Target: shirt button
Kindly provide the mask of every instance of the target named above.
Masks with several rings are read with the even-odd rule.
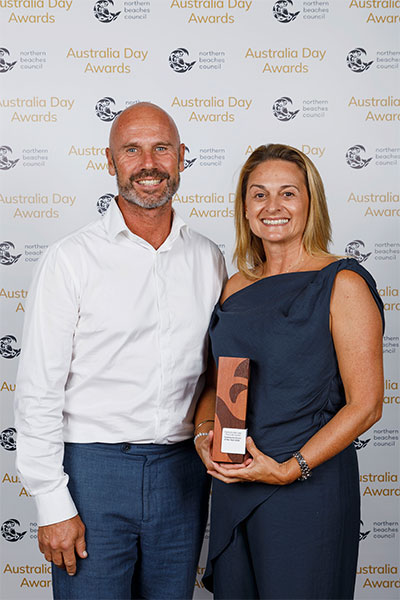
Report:
[[[124,452],[128,452],[131,448],[131,444],[127,443],[125,443],[122,445],[122,449]]]

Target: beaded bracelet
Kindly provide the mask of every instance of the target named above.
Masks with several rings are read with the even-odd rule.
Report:
[[[200,437],[207,436],[208,436],[208,432],[206,433],[199,433],[194,436],[193,441],[195,445],[196,440]]]
[[[195,427],[194,431],[195,431],[204,424],[209,422],[213,422],[214,424],[214,419],[207,419],[201,422],[197,425]]]
[[[308,478],[312,476],[312,473],[307,463],[304,458],[298,450],[297,452],[296,452],[292,455],[297,461],[300,467],[301,472],[301,476],[297,479],[300,481],[304,481],[308,479]]]

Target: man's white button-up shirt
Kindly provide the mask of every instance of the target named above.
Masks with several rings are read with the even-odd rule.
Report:
[[[18,434],[17,467],[31,494],[35,496],[41,525],[57,522],[74,516],[77,512],[67,488],[68,477],[63,470],[63,442],[88,443],[96,442],[115,443],[123,442],[169,444],[187,439],[193,435],[193,412],[202,387],[206,367],[207,331],[211,312],[220,295],[226,275],[224,261],[216,245],[206,238],[190,230],[175,212],[170,234],[158,250],[128,229],[116,202],[112,202],[105,216],[63,239],[50,247],[39,264],[29,293],[16,392],[16,425]]]

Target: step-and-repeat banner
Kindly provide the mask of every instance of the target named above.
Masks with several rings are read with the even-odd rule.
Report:
[[[361,539],[356,594],[357,599],[399,598],[399,560],[399,452],[400,260],[399,215],[400,118],[399,77],[400,51],[396,35],[400,21],[400,0],[0,0],[2,31],[0,42],[0,166],[2,182],[0,196],[1,328],[0,332],[1,446],[1,586],[3,599],[51,598],[51,567],[37,550],[37,525],[33,500],[17,476],[14,458],[18,438],[13,419],[13,400],[26,301],[34,265],[50,243],[104,214],[117,188],[107,171],[105,153],[110,125],[118,112],[141,99],[157,103],[174,116],[187,150],[181,186],[174,198],[174,208],[192,227],[214,240],[224,252],[230,272],[234,236],[233,215],[234,191],[239,169],[253,149],[263,143],[280,142],[297,146],[315,162],[325,182],[334,235],[333,252],[352,255],[375,276],[385,306],[387,326],[384,342],[385,364],[385,390],[383,418],[356,441],[359,458],[362,501]],[[196,598],[210,598],[201,583],[207,548],[203,549],[195,592]]]

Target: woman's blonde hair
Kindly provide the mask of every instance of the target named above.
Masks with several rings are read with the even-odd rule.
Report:
[[[323,183],[318,171],[312,161],[298,149],[287,145],[279,144],[261,145],[253,151],[241,169],[235,197],[235,214],[236,244],[234,252],[234,259],[240,272],[250,279],[256,278],[254,271],[265,262],[266,258],[262,241],[251,230],[248,221],[245,216],[245,201],[249,176],[257,166],[266,161],[281,160],[295,163],[303,173],[309,197],[309,210],[306,225],[303,236],[303,245],[307,253],[314,256],[329,256],[328,245],[331,240],[331,226]]]

